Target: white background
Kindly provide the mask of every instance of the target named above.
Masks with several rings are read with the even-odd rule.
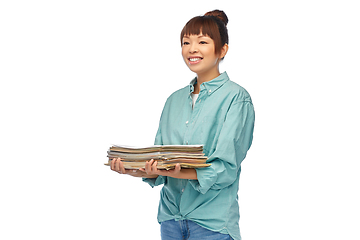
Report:
[[[127,1],[13,1],[0,2],[0,136],[1,140],[0,183],[0,239],[159,239],[159,226],[156,219],[160,187],[153,189],[139,179],[123,176],[111,171],[105,166],[107,149],[111,144],[152,145],[165,99],[173,92],[187,85],[194,76],[182,61],[179,34],[188,19],[214,9],[223,9],[229,17],[230,50],[221,66],[221,71],[227,71],[231,79],[246,88],[252,96],[256,114],[256,122],[253,145],[243,163],[240,183],[241,231],[244,240],[273,239],[335,239],[360,240],[359,135],[360,25],[359,6],[356,0],[328,1],[322,0],[284,1]]]

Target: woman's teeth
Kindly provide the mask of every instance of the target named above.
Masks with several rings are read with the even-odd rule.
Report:
[[[190,58],[189,61],[196,62],[194,61],[199,61],[203,58]]]

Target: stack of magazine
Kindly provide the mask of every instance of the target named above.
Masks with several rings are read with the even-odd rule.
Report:
[[[206,163],[207,158],[203,152],[203,145],[158,145],[147,147],[132,147],[121,145],[113,145],[108,152],[108,156],[109,162],[104,164],[109,166],[113,158],[117,158],[121,159],[126,169],[134,169],[145,168],[146,161],[154,160],[157,161],[157,169],[165,169],[167,170],[172,169],[179,163],[182,168],[200,168],[207,167],[211,165]]]

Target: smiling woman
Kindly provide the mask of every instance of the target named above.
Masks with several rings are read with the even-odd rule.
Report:
[[[226,72],[219,74],[219,63],[225,56],[228,50],[228,36],[226,26],[228,19],[223,11],[216,10],[194,18],[186,24],[181,33],[182,56],[186,64],[197,76],[191,81],[189,85],[173,93],[166,101],[161,117],[155,140],[155,145],[186,145],[201,144],[211,166],[201,169],[182,169],[179,164],[173,170],[162,170],[157,168],[157,162],[153,160],[146,162],[145,167],[134,172],[125,169],[120,158],[112,161],[111,169],[120,173],[140,177],[151,186],[163,185],[158,211],[158,220],[161,225],[161,236],[163,240],[178,239],[211,239],[241,239],[239,225],[239,210],[237,193],[239,189],[239,178],[241,170],[241,163],[244,159],[252,143],[255,116],[251,98],[245,89],[230,80]]]

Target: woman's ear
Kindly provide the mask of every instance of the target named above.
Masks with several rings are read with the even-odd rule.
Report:
[[[227,53],[229,47],[228,44],[224,44],[224,45],[221,50],[220,57],[220,59],[223,59]]]

